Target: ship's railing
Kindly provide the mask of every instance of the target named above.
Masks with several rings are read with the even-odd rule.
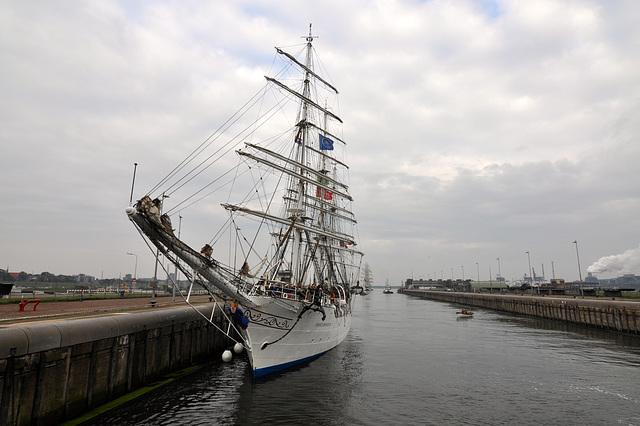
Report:
[[[301,294],[296,287],[292,287],[286,283],[286,285],[280,284],[276,284],[268,287],[267,294],[274,297],[279,297],[283,299],[300,299]]]
[[[279,281],[271,281],[261,280],[251,288],[251,293],[255,295],[263,295],[288,300],[292,300],[303,301],[307,303],[319,303],[324,306],[330,306],[339,301],[346,301],[346,290],[340,286],[333,287],[331,292],[327,292],[327,290],[314,286],[299,288],[290,284]]]

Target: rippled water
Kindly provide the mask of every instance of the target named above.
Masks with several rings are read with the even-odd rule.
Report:
[[[247,361],[239,357],[229,364],[215,363],[197,373],[141,398],[98,419],[98,424],[182,424],[197,425],[224,424],[395,425],[399,424],[434,425],[466,423],[475,425],[604,424],[640,425],[640,337],[605,332],[479,309],[473,318],[456,319],[456,306],[397,294],[385,295],[378,291],[357,298],[351,333],[340,346],[305,366],[257,381],[251,379]]]

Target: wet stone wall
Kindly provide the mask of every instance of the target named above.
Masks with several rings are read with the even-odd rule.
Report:
[[[55,424],[76,417],[96,407],[154,381],[168,373],[215,359],[232,343],[228,338],[191,307],[43,323],[0,327],[0,425]],[[226,320],[219,314],[212,319],[220,328],[225,329]],[[207,318],[211,317],[211,306],[198,308]]]
[[[589,299],[562,297],[546,297],[536,296],[471,293],[403,289],[401,293],[423,298],[445,302],[455,303],[467,306],[474,306],[547,319],[556,320],[604,329],[636,334],[640,334],[640,302],[636,302],[607,299]]]

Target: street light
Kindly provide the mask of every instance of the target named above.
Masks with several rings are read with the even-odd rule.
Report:
[[[135,262],[134,275],[134,279],[137,283],[137,264],[138,258],[137,254],[133,253],[127,253],[125,254],[135,256]],[[132,287],[133,289],[133,284]]]
[[[489,266],[489,270],[490,286],[490,292],[492,295],[492,274],[491,269]]]
[[[478,262],[476,262],[477,270],[478,282],[478,286],[480,282],[479,270],[479,267]]]
[[[533,296],[533,291],[534,279],[531,267],[530,256],[530,255],[529,251],[526,251],[526,253],[528,257],[528,262],[530,275],[531,283],[531,293]]]
[[[584,297],[583,286],[582,278],[581,273],[580,261],[579,256],[577,239],[576,241],[575,239],[573,243],[577,246],[576,247],[577,260],[578,268],[579,272],[580,284],[581,297]]]

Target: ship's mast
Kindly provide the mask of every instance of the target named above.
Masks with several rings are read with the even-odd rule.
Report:
[[[294,241],[292,265],[292,279],[295,284],[303,284],[299,281],[303,274],[301,262],[302,236],[302,231],[298,229],[294,229]],[[310,98],[310,71],[312,68],[312,42],[314,38],[311,31],[311,23],[309,26],[309,33],[306,37],[307,44],[306,48],[305,73],[302,93],[304,98]],[[304,207],[305,182],[301,179],[298,179],[297,190],[298,195],[297,206],[294,213],[303,217]],[[300,163],[305,165],[306,145],[309,143],[308,138],[308,129],[306,125],[303,125],[302,132],[302,140],[300,150]],[[301,115],[301,122],[306,123],[308,115],[308,104],[303,100]],[[305,171],[301,169],[300,173],[304,175]]]

